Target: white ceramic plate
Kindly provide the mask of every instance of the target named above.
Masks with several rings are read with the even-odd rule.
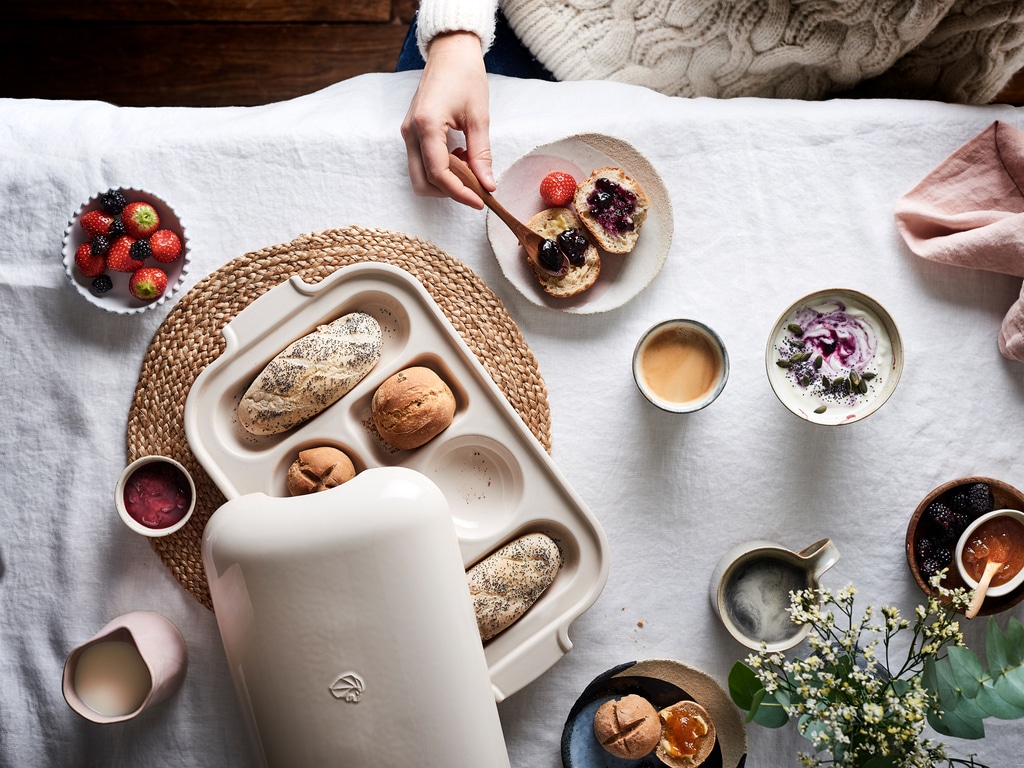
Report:
[[[224,329],[226,351],[197,377],[187,397],[184,419],[188,442],[195,456],[228,500],[251,492],[287,498],[286,471],[302,449],[328,444],[347,452],[358,471],[378,467],[398,466],[416,470],[434,482],[448,499],[465,564],[469,566],[517,536],[530,532],[545,532],[560,545],[565,563],[551,586],[519,621],[486,643],[485,650],[494,689],[500,700],[531,682],[569,651],[568,625],[592,605],[604,587],[609,567],[605,534],[594,517],[421,284],[407,272],[392,265],[369,263],[344,267],[313,286],[295,277],[268,291],[237,315]],[[280,435],[254,436],[239,424],[235,408],[246,389],[270,360],[292,342],[321,325],[354,311],[369,313],[383,330],[382,359],[351,391],[316,417]],[[370,402],[378,386],[391,375],[414,364],[432,368],[451,386],[458,404],[452,425],[420,449],[398,451],[382,440],[373,425]]]
[[[146,262],[146,266],[155,266],[164,270],[168,277],[167,289],[160,298],[147,302],[138,299],[131,295],[128,286],[131,274],[107,269],[106,274],[112,278],[113,288],[104,294],[95,294],[91,288],[92,279],[84,277],[75,266],[74,259],[78,247],[89,239],[78,225],[79,218],[88,211],[101,208],[99,194],[87,200],[71,218],[64,233],[62,254],[65,271],[72,285],[82,297],[92,304],[104,310],[120,314],[138,314],[163,304],[183,285],[189,266],[189,246],[184,226],[172,208],[157,196],[146,190],[131,188],[120,188],[128,203],[142,201],[151,203],[160,217],[160,228],[172,229],[182,241],[182,255],[169,265],[151,259]]]
[[[602,266],[598,280],[590,289],[575,297],[561,299],[550,296],[543,291],[526,262],[524,252],[514,235],[492,211],[487,214],[487,231],[494,253],[505,276],[524,296],[535,304],[571,313],[583,314],[604,312],[621,306],[639,294],[660,272],[668,255],[673,233],[673,215],[668,193],[660,177],[648,160],[629,144],[619,139],[599,134],[587,134],[569,137],[536,148],[514,162],[499,179],[495,196],[511,213],[524,222],[546,207],[539,194],[540,181],[550,172],[561,171],[572,174],[579,183],[593,170],[605,166],[621,167],[642,186],[652,204],[634,250],[627,255],[601,254]]]

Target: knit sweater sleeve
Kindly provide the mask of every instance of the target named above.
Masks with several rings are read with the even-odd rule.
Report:
[[[443,32],[464,31],[475,33],[480,39],[483,52],[487,51],[493,43],[495,32],[495,17],[499,0],[421,0],[417,13],[417,41],[420,52],[426,59],[426,49],[432,39]]]

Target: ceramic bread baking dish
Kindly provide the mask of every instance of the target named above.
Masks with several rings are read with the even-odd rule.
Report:
[[[226,350],[195,381],[186,402],[185,427],[191,450],[226,498],[233,501],[249,494],[263,494],[285,511],[290,500],[286,484],[287,470],[301,450],[321,445],[337,446],[351,457],[358,472],[355,480],[319,495],[340,494],[369,470],[394,466],[417,471],[440,489],[447,501],[464,568],[468,568],[519,535],[535,532],[547,534],[557,543],[564,561],[552,584],[522,617],[483,646],[495,698],[498,702],[530,683],[571,649],[568,626],[594,603],[604,586],[608,573],[607,540],[600,525],[421,284],[405,271],[387,264],[368,263],[344,267],[314,286],[294,277],[257,299],[224,328]],[[378,320],[384,336],[380,361],[350,392],[317,416],[286,433],[268,436],[251,435],[237,422],[236,407],[251,382],[275,355],[315,328],[352,312],[365,312]],[[411,450],[395,450],[375,432],[370,405],[376,388],[391,375],[410,366],[427,366],[440,375],[456,395],[456,411],[450,426],[424,446]],[[321,606],[335,602],[337,589],[313,578],[293,598],[298,604]],[[320,611],[298,611],[310,642],[327,641]],[[263,551],[278,562],[301,559],[301,553],[283,550],[291,540],[268,537]]]

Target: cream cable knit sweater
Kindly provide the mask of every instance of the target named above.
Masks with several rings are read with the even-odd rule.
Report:
[[[726,97],[749,96],[813,99],[856,89],[860,95],[939,99],[952,102],[985,103],[994,98],[1014,73],[1024,66],[1024,0],[501,0],[501,6],[515,32],[536,57],[560,80],[608,79],[646,86],[669,95]],[[493,41],[496,0],[421,0],[418,24],[421,48],[439,32],[461,29],[477,33],[486,51]]]

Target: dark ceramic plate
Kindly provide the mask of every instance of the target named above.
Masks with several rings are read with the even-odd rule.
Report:
[[[593,733],[593,719],[596,711],[605,701],[631,694],[637,694],[647,699],[659,710],[682,700],[691,700],[703,705],[715,723],[717,735],[715,747],[701,768],[744,768],[747,748],[746,729],[738,709],[720,685],[707,674],[676,661],[655,659],[624,663],[603,673],[588,685],[571,709],[564,726],[561,747],[563,768],[664,768],[664,764],[652,753],[638,760],[623,759],[610,754],[598,743]]]

